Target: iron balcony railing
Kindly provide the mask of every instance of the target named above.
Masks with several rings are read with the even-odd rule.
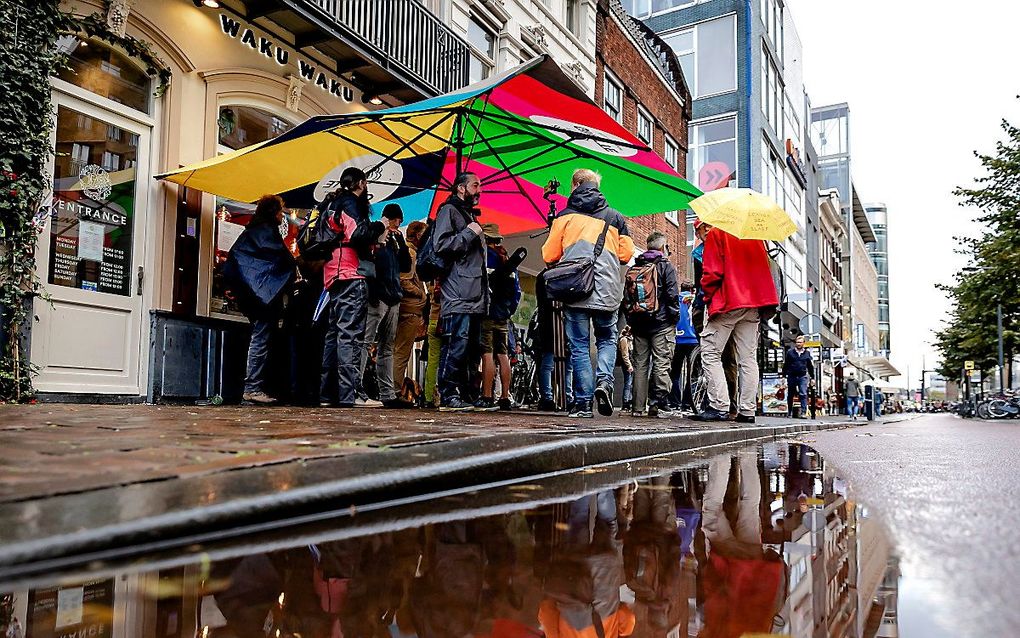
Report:
[[[456,90],[468,84],[470,51],[468,44],[435,16],[426,6],[415,0],[301,0],[302,3],[315,9],[342,27],[354,41],[352,46],[373,57],[381,67],[416,84],[415,88],[425,93],[438,94]]]

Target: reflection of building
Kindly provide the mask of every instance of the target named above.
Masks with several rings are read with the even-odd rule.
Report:
[[[883,357],[889,357],[891,347],[890,328],[890,311],[888,257],[888,213],[885,204],[866,204],[865,209],[875,233],[876,243],[869,245],[869,252],[876,269],[878,280],[878,327],[879,331],[878,350]]]
[[[358,112],[386,103],[401,104],[461,87],[468,82],[470,50],[467,42],[414,0],[400,0],[372,5],[354,1],[297,0],[284,2],[232,1],[216,9],[187,0],[138,0],[128,3],[85,0],[61,3],[64,10],[82,14],[126,11],[126,33],[145,41],[170,68],[173,78],[165,95],[153,96],[157,87],[140,62],[100,40],[67,36],[58,43],[70,63],[52,80],[55,117],[54,212],[39,244],[38,274],[53,302],[35,303],[36,322],[31,335],[31,360],[41,368],[34,384],[42,393],[187,400],[239,394],[249,324],[235,313],[218,282],[217,262],[247,219],[248,205],[216,200],[191,189],[168,186],[153,179],[153,175],[236,148],[271,139],[312,116]],[[394,30],[407,38],[392,38]]]

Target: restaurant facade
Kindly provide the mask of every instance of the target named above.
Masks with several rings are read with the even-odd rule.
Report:
[[[466,85],[468,45],[416,1],[388,2],[374,9],[365,3],[324,0],[241,1],[138,0],[134,2],[77,0],[62,9],[80,15],[99,14],[128,35],[146,43],[172,71],[166,88],[145,73],[144,64],[103,40],[65,35],[58,44],[68,56],[68,66],[51,79],[54,124],[53,201],[39,240],[36,265],[45,296],[36,298],[30,340],[32,362],[39,368],[34,384],[42,399],[184,401],[239,398],[249,327],[220,282],[220,267],[254,207],[155,180],[154,175],[278,136],[311,116],[356,112],[415,101]],[[296,233],[296,220],[306,211],[295,210],[284,233]]]

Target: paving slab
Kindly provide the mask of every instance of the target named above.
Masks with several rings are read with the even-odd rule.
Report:
[[[145,542],[198,530],[226,532],[252,522],[298,515],[315,509],[357,507],[389,499],[416,497],[445,490],[540,475],[707,446],[739,442],[850,425],[844,416],[814,421],[762,418],[752,427],[700,424],[684,419],[659,420],[625,416],[570,421],[561,415],[525,412],[470,414],[412,410],[162,406],[45,404],[30,406],[0,406],[0,566],[76,552],[97,551],[112,544]]]

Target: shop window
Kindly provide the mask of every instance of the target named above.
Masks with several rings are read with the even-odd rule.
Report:
[[[241,316],[236,302],[227,295],[223,281],[222,271],[231,247],[249,222],[254,212],[254,204],[217,197],[215,201],[213,274],[210,307],[212,313]],[[231,105],[221,107],[217,121],[218,129],[219,153],[224,153],[274,138],[291,129],[293,124],[267,111],[248,106]],[[281,235],[291,241],[296,238],[297,226],[285,220],[281,228]],[[289,209],[297,217],[305,217],[308,211]]]
[[[61,50],[69,52],[66,62],[58,71],[57,77],[91,92],[139,111],[151,114],[151,81],[145,72],[116,50],[96,41],[80,40],[69,36],[60,43]]]

